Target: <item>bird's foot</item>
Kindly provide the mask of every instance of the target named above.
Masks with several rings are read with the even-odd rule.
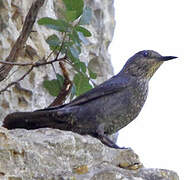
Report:
[[[105,136],[104,129],[104,123],[103,123],[99,125],[97,129],[97,138],[104,144],[111,148],[120,149],[130,149],[125,147],[120,147],[115,143],[106,135]]]
[[[120,149],[128,149],[130,148],[122,147],[118,146],[117,144],[112,141],[109,137],[104,134],[105,135],[98,135],[98,137],[97,137],[102,143],[111,148]]]

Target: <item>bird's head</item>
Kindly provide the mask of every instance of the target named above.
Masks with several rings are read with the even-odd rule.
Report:
[[[127,73],[133,76],[150,79],[163,62],[166,61],[176,58],[178,57],[172,56],[163,56],[156,52],[152,50],[144,50],[137,53],[128,60],[122,70],[123,73]]]

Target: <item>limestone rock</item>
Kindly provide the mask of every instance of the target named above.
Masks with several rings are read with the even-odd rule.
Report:
[[[178,176],[172,171],[157,169],[147,169],[143,167],[137,155],[130,149],[113,149],[105,146],[98,140],[89,136],[83,136],[67,131],[63,131],[45,128],[45,129],[32,130],[30,131],[21,129],[8,131],[4,128],[0,128],[0,179],[7,180],[11,179],[22,180],[41,180],[39,179],[48,180],[62,180],[60,179],[69,180],[67,179],[76,180],[153,180],[179,180]]]

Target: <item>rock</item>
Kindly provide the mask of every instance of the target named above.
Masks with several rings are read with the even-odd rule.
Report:
[[[177,174],[171,171],[159,169],[148,169],[143,167],[137,155],[130,149],[114,149],[107,147],[95,138],[88,136],[82,136],[73,132],[50,129],[41,129],[28,131],[22,129],[9,131],[0,127],[0,179],[9,180],[21,180],[26,179],[33,180],[62,180],[60,179],[69,180],[67,179],[76,180],[153,180],[179,180]]]

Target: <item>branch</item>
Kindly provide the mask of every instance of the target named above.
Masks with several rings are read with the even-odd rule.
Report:
[[[0,63],[5,63],[12,66],[14,65],[21,66],[26,66],[31,65],[31,68],[22,76],[16,81],[9,83],[6,87],[1,90],[0,89],[0,94],[3,92],[7,91],[8,88],[16,84],[20,81],[24,79],[33,69],[33,68],[45,65],[54,63],[55,62],[60,61],[60,62],[65,60],[66,56],[63,57],[63,58],[51,60],[52,61],[43,62],[43,63],[38,61],[34,63],[19,63],[5,62],[1,61]]]
[[[51,64],[58,61],[62,61],[66,59],[66,56],[62,57],[64,58],[55,59],[50,61],[42,62],[40,62],[44,60],[43,59],[36,62],[30,63],[15,63],[11,62],[3,61],[0,60],[0,64],[4,64],[14,66],[27,66],[31,65],[35,67],[38,67],[44,65]]]
[[[69,94],[72,86],[72,83],[70,79],[69,78],[68,72],[67,71],[63,63],[62,62],[61,60],[59,63],[59,64],[61,68],[64,78],[64,83],[62,88],[61,89],[59,94],[56,98],[48,107],[59,106],[57,105],[62,105],[66,99],[66,98]]]
[[[28,38],[31,32],[35,21],[39,10],[43,5],[45,0],[36,0],[32,5],[25,19],[22,30],[18,38],[12,48],[9,55],[6,59],[6,61],[12,62],[10,61],[16,61],[17,58],[21,49],[22,49]],[[0,81],[4,80],[6,78],[13,66],[11,65],[5,65],[5,64],[0,67]]]
[[[34,66],[30,66],[32,67],[22,76],[16,81],[12,82],[5,87],[4,89],[0,90],[0,94],[5,91],[7,91],[8,88],[16,84],[20,81],[22,80],[33,70]]]

